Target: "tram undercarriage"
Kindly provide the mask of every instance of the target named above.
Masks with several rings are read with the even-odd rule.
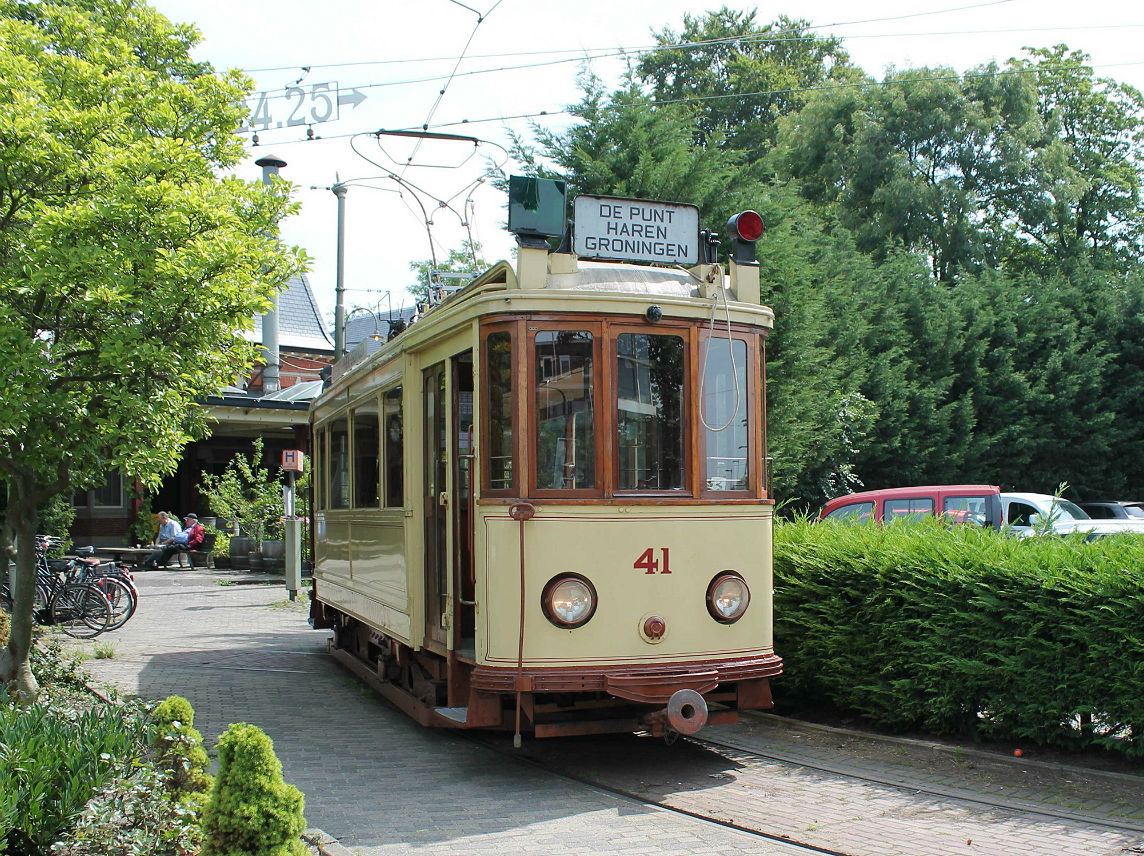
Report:
[[[450,651],[446,657],[426,650],[415,650],[322,603],[314,601],[314,625],[334,629],[329,653],[368,685],[424,726],[526,731],[538,738],[643,731],[659,737],[674,732],[693,735],[706,725],[737,723],[740,710],[771,708],[769,677],[781,672],[781,662],[776,656],[728,663],[720,670],[707,661],[698,670],[682,666],[567,669],[482,668]]]

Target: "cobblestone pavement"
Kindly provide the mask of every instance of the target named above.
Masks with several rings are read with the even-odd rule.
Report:
[[[785,854],[797,851],[782,843],[632,801],[526,763],[530,757],[561,767],[580,779],[640,794],[683,811],[715,816],[731,824],[855,856],[939,856],[943,854],[1144,854],[1144,792],[1137,781],[1027,765],[1023,775],[1020,765],[935,756],[931,747],[859,741],[826,732],[778,727],[769,717],[753,717],[739,726],[704,732],[733,748],[622,737],[527,742],[523,759],[454,733],[424,730],[361,686],[324,654],[327,634],[309,629],[304,610],[288,602],[281,586],[218,584],[253,579],[245,574],[168,569],[137,575],[141,599],[138,613],[125,628],[96,641],[115,645],[115,657],[88,661],[94,681],[151,699],[185,694],[196,709],[196,724],[211,744],[231,721],[253,722],[272,736],[287,779],[305,792],[307,825],[323,828],[360,856],[403,854]],[[914,789],[943,790],[940,796],[885,784],[906,777]],[[983,792],[1009,808],[985,807],[971,800]],[[1024,813],[1031,806],[1057,815]],[[509,745],[498,735],[495,748]]]

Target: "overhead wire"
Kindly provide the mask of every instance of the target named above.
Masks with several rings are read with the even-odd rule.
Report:
[[[752,34],[664,45],[659,44],[627,49],[619,46],[593,49],[560,49],[544,51],[527,51],[469,55],[469,59],[480,59],[536,55],[541,56],[561,53],[607,52],[625,53],[694,47],[749,39],[757,35],[764,38],[768,36],[781,36],[786,33],[798,32],[799,27],[780,31],[770,34]],[[988,0],[986,2],[942,9],[876,18],[841,21],[822,24],[808,24],[807,29],[813,30],[841,26],[852,26],[869,23],[877,23],[950,13],[1007,4],[1014,0]],[[294,71],[300,68],[307,70],[313,69],[373,65],[381,65],[423,62],[451,62],[462,57],[409,58],[386,60],[354,61],[338,63],[280,66],[243,70],[248,74],[278,71]],[[502,0],[498,1],[484,17],[491,13]],[[456,3],[471,11],[477,12],[461,3]]]

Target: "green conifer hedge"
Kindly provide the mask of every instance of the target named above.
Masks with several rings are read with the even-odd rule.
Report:
[[[858,714],[880,727],[1077,748],[1103,746],[1133,757],[1144,757],[1144,535],[1123,535],[1087,542],[1080,536],[1021,539],[967,526],[947,528],[936,521],[878,526],[811,523],[804,520],[775,525],[775,646],[785,662],[785,675],[774,683],[779,706],[824,703]]]

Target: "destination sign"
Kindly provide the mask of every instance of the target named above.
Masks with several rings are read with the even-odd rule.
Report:
[[[581,258],[655,262],[672,264],[693,265],[699,262],[699,210],[695,205],[593,196],[578,196],[574,204],[574,220],[573,251]]]

